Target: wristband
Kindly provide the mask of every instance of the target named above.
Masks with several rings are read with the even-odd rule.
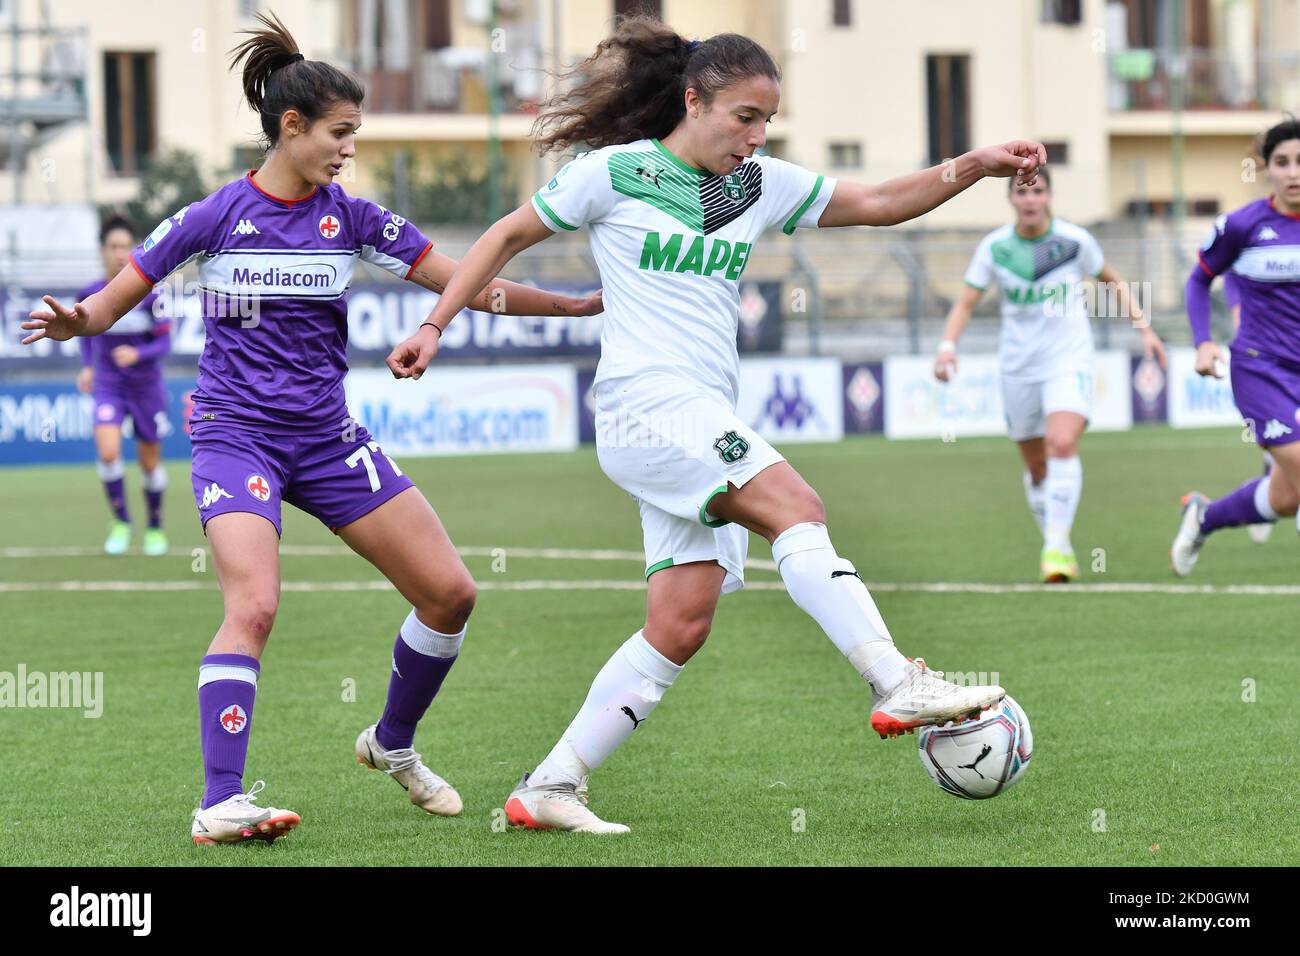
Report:
[[[430,321],[422,322],[419,327],[422,328],[425,326],[430,326],[434,328],[439,332],[439,338],[443,329]]]
[[[944,340],[939,343],[937,350],[939,354],[955,353],[956,349],[956,343],[951,340]]]

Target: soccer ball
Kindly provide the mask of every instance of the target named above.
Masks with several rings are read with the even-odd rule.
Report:
[[[1023,775],[1032,757],[1032,732],[1025,711],[1008,695],[997,705],[981,713],[979,717],[962,723],[923,727],[918,730],[918,749],[921,763],[934,782],[945,792],[967,799],[988,799],[1012,787]]]

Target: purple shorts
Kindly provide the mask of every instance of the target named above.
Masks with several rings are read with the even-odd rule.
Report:
[[[1300,367],[1250,349],[1240,348],[1232,351],[1230,371],[1231,385],[1236,405],[1244,421],[1252,423],[1257,442],[1262,448],[1300,440]]]
[[[167,402],[166,389],[160,378],[141,386],[131,386],[96,382],[92,390],[94,405],[94,424],[121,427],[127,415],[131,418],[134,435],[140,441],[156,443],[172,431],[166,413]]]
[[[192,483],[202,525],[216,515],[234,512],[248,512],[264,516],[281,534],[281,500],[315,516],[333,532],[370,512],[414,483],[384,454],[367,430],[358,426],[353,441],[345,441],[339,432],[280,435],[228,424],[196,423],[192,425]]]

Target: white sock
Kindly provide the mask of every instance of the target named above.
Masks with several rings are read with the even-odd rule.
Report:
[[[163,491],[167,488],[167,472],[160,463],[154,470],[143,472],[143,486],[146,491],[158,492]]]
[[[1068,458],[1049,458],[1047,464],[1047,475],[1044,484],[1046,501],[1044,535],[1045,548],[1069,552],[1073,550],[1070,539],[1072,526],[1082,490],[1082,470],[1080,458],[1076,455]]]
[[[1030,512],[1034,518],[1041,533],[1044,532],[1046,499],[1045,482],[1034,483],[1030,472],[1026,470],[1023,474],[1023,481],[1026,498]]]
[[[124,477],[124,466],[122,458],[118,458],[110,462],[105,462],[97,459],[96,464],[97,474],[101,481],[106,482],[120,479]]]
[[[821,626],[825,633],[871,686],[877,696],[884,696],[903,679],[908,662],[896,648],[875,604],[853,565],[835,553],[824,524],[808,522],[794,525],[777,537],[772,545],[772,554],[792,599]]]
[[[621,646],[598,673],[580,710],[555,746],[530,777],[530,785],[565,783],[576,785],[582,775],[601,766],[655,708],[682,669],[655,650],[639,630]]]
[[[1278,515],[1269,502],[1269,489],[1271,478],[1266,477],[1256,485],[1253,499],[1255,508],[1260,517],[1266,522],[1276,522]]]

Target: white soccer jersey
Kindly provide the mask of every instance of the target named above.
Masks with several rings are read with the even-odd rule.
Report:
[[[734,406],[738,390],[739,364],[736,341],[739,305],[739,283],[755,240],[771,226],[790,234],[797,227],[815,227],[834,190],[835,181],[769,156],[746,160],[734,174],[719,176],[693,168],[669,152],[658,140],[648,139],[583,153],[563,167],[531,200],[538,215],[553,231],[572,231],[589,224],[592,248],[604,289],[602,352],[596,378],[597,382],[659,369],[685,377]]]
[[[1080,281],[1097,277],[1105,265],[1101,247],[1087,230],[1060,219],[1053,219],[1044,235],[1032,240],[1019,237],[1011,224],[1001,227],[982,238],[964,278],[968,284],[982,290],[995,281],[1000,288],[1002,321],[999,354],[1001,373],[1006,380],[1040,382],[1066,371],[1094,368],[1091,327],[1084,297],[1080,293]]]

